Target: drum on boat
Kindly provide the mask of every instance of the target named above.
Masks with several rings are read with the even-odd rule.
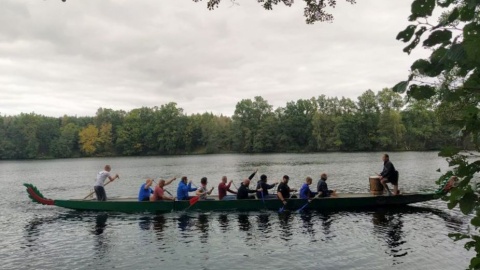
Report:
[[[379,176],[371,176],[369,177],[370,189],[370,193],[373,195],[382,195],[384,190],[384,188],[380,181],[380,180]]]

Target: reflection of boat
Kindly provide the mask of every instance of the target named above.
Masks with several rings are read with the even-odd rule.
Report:
[[[253,199],[243,200],[228,200],[224,201],[216,200],[211,200],[199,201],[191,206],[188,201],[138,202],[135,198],[123,199],[113,199],[103,202],[91,200],[82,200],[78,199],[64,200],[54,200],[45,198],[37,189],[36,187],[30,184],[24,184],[31,199],[35,202],[46,205],[55,205],[61,207],[78,210],[103,211],[132,212],[145,212],[162,213],[176,211],[254,211],[267,209],[270,210],[279,210],[283,205],[278,199],[266,199],[265,201]],[[307,205],[305,209],[321,210],[344,210],[394,206],[403,205],[427,201],[439,198],[439,195],[432,193],[414,193],[395,196],[377,196],[369,194],[339,194],[335,197],[327,198],[318,198],[313,200]],[[285,209],[290,210],[297,210],[306,204],[308,200],[300,199],[289,199]]]

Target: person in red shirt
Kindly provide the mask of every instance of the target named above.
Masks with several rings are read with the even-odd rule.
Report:
[[[218,186],[218,190],[219,200],[222,200],[227,195],[227,191],[233,194],[237,194],[237,192],[231,190],[230,187],[233,181],[234,180],[230,180],[227,185],[227,177],[225,176],[223,176],[221,181],[219,185]]]
[[[176,178],[175,177],[170,180],[166,182],[164,179],[159,180],[158,184],[155,188],[153,193],[150,197],[150,201],[165,200],[176,200],[174,199],[176,198],[165,195],[164,194],[164,186],[165,186],[173,182]]]

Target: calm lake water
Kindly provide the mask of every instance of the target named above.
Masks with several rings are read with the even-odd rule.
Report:
[[[323,213],[314,211],[301,213],[243,212],[170,213],[162,215],[80,212],[35,204],[28,199],[22,182],[34,183],[47,198],[82,198],[89,193],[96,174],[106,164],[111,164],[113,173],[119,173],[121,178],[106,187],[108,197],[136,197],[141,184],[149,177],[164,178],[186,175],[198,185],[200,177],[207,176],[211,185],[217,186],[222,175],[226,175],[237,184],[256,168],[268,175],[270,183],[286,174],[290,176],[290,186],[299,188],[306,176],[318,179],[321,172],[329,174],[329,187],[340,192],[366,192],[368,188],[368,176],[382,169],[381,153],[327,153],[319,154],[224,155],[122,158],[103,158],[25,161],[0,161],[0,194],[3,199],[0,203],[0,269],[245,269],[249,268],[288,269],[465,269],[473,253],[463,249],[464,242],[453,242],[446,234],[468,231],[468,219],[457,210],[448,210],[445,203],[439,200],[394,210],[380,209],[376,211]],[[436,169],[447,169],[447,163],[434,152],[391,153],[390,158],[400,173],[400,190],[407,192],[436,190],[435,180],[441,175]],[[175,192],[178,181],[166,189]]]

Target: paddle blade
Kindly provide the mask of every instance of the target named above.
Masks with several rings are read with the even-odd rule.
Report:
[[[297,210],[297,212],[301,212],[302,210],[308,206],[309,202]]]
[[[195,197],[194,197],[189,200],[190,206],[194,205],[200,198],[201,197],[197,196]]]

